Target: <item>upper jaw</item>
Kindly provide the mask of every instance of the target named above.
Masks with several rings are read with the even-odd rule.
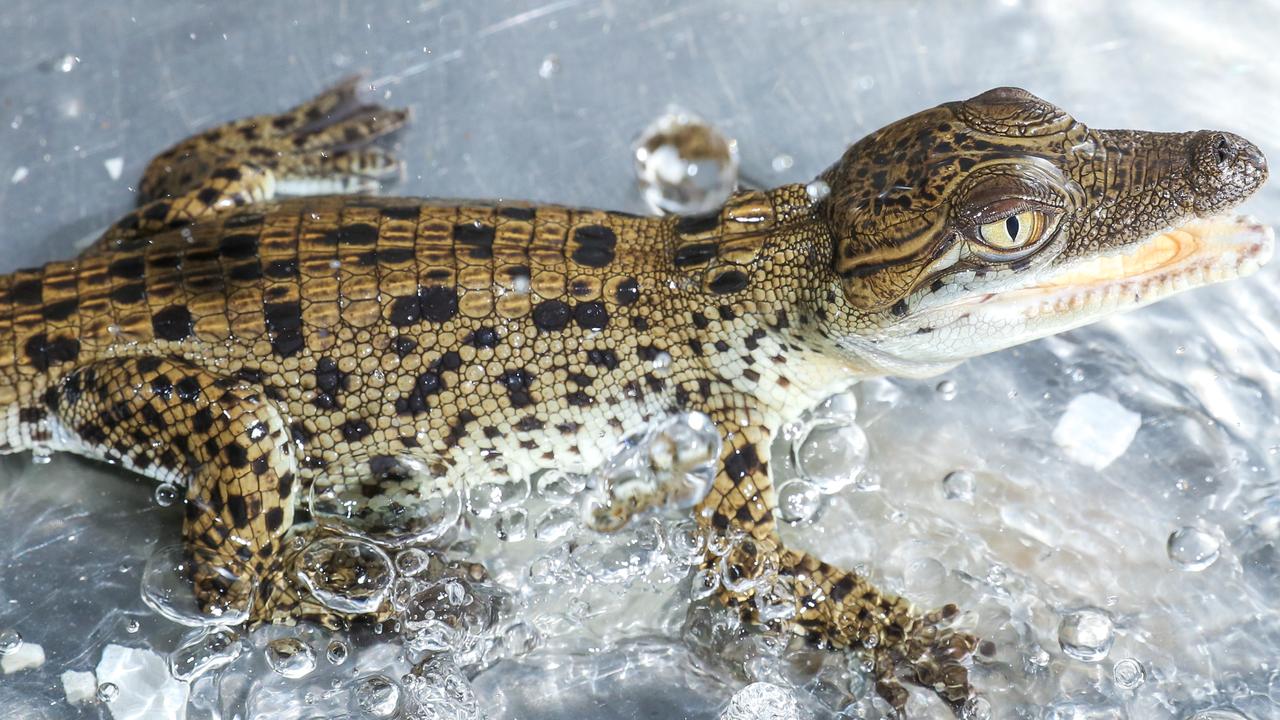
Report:
[[[1110,313],[1140,307],[1182,291],[1250,275],[1271,259],[1274,252],[1274,230],[1249,216],[1217,215],[1199,218],[1157,232],[1118,251],[1051,265],[1043,270],[1035,282],[1015,290],[988,296],[988,300],[1019,311],[1026,320],[1042,319],[1076,326]]]
[[[1005,289],[995,288],[925,308],[873,337],[863,339],[862,353],[890,374],[905,376],[929,376],[965,359],[1073,329],[1118,312],[1135,309],[1182,291],[1253,274],[1273,256],[1275,242],[1274,230],[1251,217],[1224,215],[1196,219],[1159,231],[1115,251],[1077,259],[1050,262],[1036,271],[1028,271],[1026,283]]]

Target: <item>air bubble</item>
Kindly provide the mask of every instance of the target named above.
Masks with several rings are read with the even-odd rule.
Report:
[[[384,465],[373,466],[363,460],[353,468],[340,468],[313,484],[308,499],[309,508],[318,523],[343,531],[353,527],[391,547],[430,543],[441,538],[456,525],[461,515],[463,499],[459,488],[444,479],[443,462],[399,455]]]
[[[6,628],[0,631],[0,656],[10,655],[18,651],[21,647],[23,643],[23,639],[18,631],[12,628]]]
[[[414,576],[424,571],[429,565],[431,558],[430,554],[420,548],[410,547],[396,554],[394,563],[397,571],[401,576]]]
[[[958,392],[956,383],[951,380],[943,380],[936,385],[935,390],[941,399],[945,401],[950,401],[954,399]]]
[[[1180,569],[1191,572],[1203,571],[1213,564],[1220,555],[1220,541],[1212,534],[1196,527],[1182,527],[1170,535],[1167,544],[1167,552],[1169,557]]]
[[[1113,683],[1120,689],[1129,690],[1135,689],[1145,682],[1145,669],[1141,662],[1133,658],[1123,658],[1115,663],[1112,670]]]
[[[549,502],[557,504],[563,504],[571,502],[586,487],[588,478],[584,475],[557,470],[549,470],[539,475],[537,479],[537,489],[539,496]]]
[[[268,666],[276,673],[286,678],[297,679],[307,676],[314,671],[317,665],[315,652],[310,645],[295,637],[285,637],[270,641],[265,648],[264,653]]]
[[[1092,606],[1071,611],[1063,617],[1059,627],[1059,644],[1063,651],[1071,657],[1084,662],[1098,662],[1106,658],[1114,641],[1114,625],[1108,613]]]
[[[690,112],[677,108],[670,108],[667,113],[650,124],[633,144],[633,157],[643,196],[652,211],[660,213],[702,213],[718,209],[736,188],[738,177],[738,155],[736,142],[727,138],[715,128]]]
[[[116,700],[119,695],[119,689],[116,684],[109,682],[104,682],[97,686],[95,696],[98,701],[105,704],[109,704]]]
[[[399,707],[401,693],[400,686],[393,680],[383,675],[374,675],[359,679],[352,693],[352,704],[356,710],[363,714],[358,717],[377,718],[388,718],[394,715]]]
[[[503,510],[497,519],[496,530],[499,539],[509,542],[521,542],[527,537],[528,517],[525,509],[517,507]]]
[[[244,644],[237,633],[231,629],[219,627],[202,629],[188,636],[180,646],[170,653],[168,660],[169,673],[176,679],[190,682],[211,671],[228,665],[240,657],[244,650]]]
[[[771,166],[774,172],[782,173],[794,166],[794,158],[787,154],[779,154],[772,159]]]
[[[976,479],[973,473],[966,470],[959,470],[948,473],[942,481],[943,494],[947,499],[972,504],[974,500]]]
[[[154,490],[154,499],[157,505],[164,507],[170,506],[176,502],[180,496],[178,488],[174,485],[166,482],[156,486]]]
[[[347,659],[349,655],[349,648],[345,643],[339,640],[333,640],[328,645],[326,649],[326,658],[329,663],[336,666],[344,663]]]
[[[144,565],[141,592],[142,600],[151,608],[168,619],[187,626],[198,627],[213,625],[237,625],[248,619],[256,584],[250,574],[227,557],[216,556],[206,550],[196,549],[192,558],[188,558],[187,549],[180,543],[158,547]],[[216,582],[227,589],[219,596],[197,600],[191,579],[201,572],[208,574],[204,582]]]
[[[570,507],[562,506],[548,509],[537,522],[534,531],[534,537],[541,542],[556,542],[570,534],[578,526],[578,512]]]
[[[394,577],[391,561],[384,551],[368,540],[350,537],[328,537],[309,544],[299,557],[298,576],[313,595],[325,606],[341,613],[358,614],[375,612],[385,599]]]
[[[795,524],[807,522],[815,516],[822,503],[822,494],[816,486],[802,480],[789,480],[777,489],[779,513],[782,520]]]
[[[719,715],[717,720],[797,720],[802,716],[796,696],[786,688],[766,682],[757,682],[746,686],[734,694]]]
[[[503,509],[514,507],[523,503],[529,497],[529,483],[527,477],[518,475],[499,479],[477,482],[469,485],[467,489],[467,508],[470,513],[480,519],[490,519]]]
[[[799,473],[823,493],[828,494],[836,493],[857,482],[865,467],[869,449],[865,433],[857,424],[817,420],[810,425],[794,447],[793,454]]]

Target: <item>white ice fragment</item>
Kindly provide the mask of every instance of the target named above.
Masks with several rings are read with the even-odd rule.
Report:
[[[745,687],[734,694],[720,714],[718,720],[798,720],[802,717],[796,698],[788,689],[765,682],[756,682]]]
[[[93,672],[74,671],[69,670],[62,673],[61,680],[67,701],[73,705],[85,703],[94,700],[97,688],[97,682]]]
[[[16,184],[21,182],[29,176],[29,169],[25,166],[19,166],[14,172],[11,177],[11,183]]]
[[[1141,415],[1130,410],[1111,399],[1094,393],[1084,393],[1071,400],[1054,430],[1053,439],[1071,460],[1099,471],[1106,467],[1123,454],[1132,442],[1142,422]]]
[[[39,667],[45,663],[45,654],[41,645],[27,641],[23,643],[10,653],[0,657],[0,669],[7,675],[23,670]]]
[[[122,157],[113,157],[104,161],[104,166],[109,175],[112,180],[117,180],[121,177],[124,165],[124,161]]]
[[[171,676],[164,658],[150,650],[130,648],[112,644],[104,648],[101,660],[96,669],[97,680],[102,683],[111,683],[118,687],[118,695],[107,705],[114,720],[185,720],[189,686]]]

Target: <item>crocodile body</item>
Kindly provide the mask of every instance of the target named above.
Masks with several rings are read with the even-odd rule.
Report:
[[[782,546],[776,535],[768,449],[776,429],[831,391],[876,373],[926,374],[965,358],[1155,299],[1160,288],[1093,310],[1087,297],[1055,324],[1005,332],[998,323],[967,330],[992,292],[981,283],[1134,246],[1153,233],[1209,214],[1195,204],[1216,191],[1215,213],[1249,195],[1265,176],[1260,154],[1235,136],[1102,136],[1026,92],[1001,90],[911,117],[866,139],[823,176],[832,196],[815,198],[803,185],[735,194],[720,211],[701,216],[660,218],[523,203],[464,203],[346,194],[277,198],[290,192],[367,192],[397,164],[369,142],[403,125],[406,113],[357,104],[352,81],[286,113],[237,121],[189,139],[155,159],[141,185],[142,204],[78,258],[0,277],[0,403],[4,403],[3,451],[40,447],[86,454],[188,488],[184,534],[189,548],[218,570],[233,566],[258,581],[254,619],[307,618],[325,613],[284,577],[285,540],[311,485],[326,477],[409,457],[429,462],[437,482],[448,484],[554,467],[587,470],[601,463],[618,440],[671,411],[701,411],[714,419],[723,436],[720,471],[697,516],[710,530],[739,537],[730,573],[777,571],[795,608],[777,621],[816,641],[865,649],[872,657],[880,693],[901,709],[906,697],[897,677],[931,688],[957,708],[970,696],[965,664],[977,641],[948,625],[955,608],[926,614],[852,574]],[[1255,237],[1228,274],[1241,274],[1266,258],[1270,242]],[[1195,175],[1198,142],[1219,165],[1213,189]],[[983,195],[1002,210],[960,213],[957,195]],[[209,598],[226,591],[216,572],[196,573],[197,592]],[[1040,226],[1026,247],[1006,247],[986,233],[1003,229],[1009,242],[1030,232],[1017,224]],[[1153,189],[1174,190],[1174,198],[1131,214],[1126,203],[1149,200]],[[750,612],[752,590],[723,591],[724,599]],[[1122,222],[1089,226],[1091,201]],[[956,240],[976,236],[988,251],[959,254]],[[1143,166],[1120,158],[1144,143],[1152,149]],[[1182,164],[1165,172],[1153,159],[1167,155]]]

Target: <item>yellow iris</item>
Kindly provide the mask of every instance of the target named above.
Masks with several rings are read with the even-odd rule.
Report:
[[[1011,250],[1025,247],[1039,240],[1046,226],[1046,218],[1043,213],[1032,210],[1028,210],[994,222],[983,224],[978,228],[983,242],[993,248],[1000,250]]]

